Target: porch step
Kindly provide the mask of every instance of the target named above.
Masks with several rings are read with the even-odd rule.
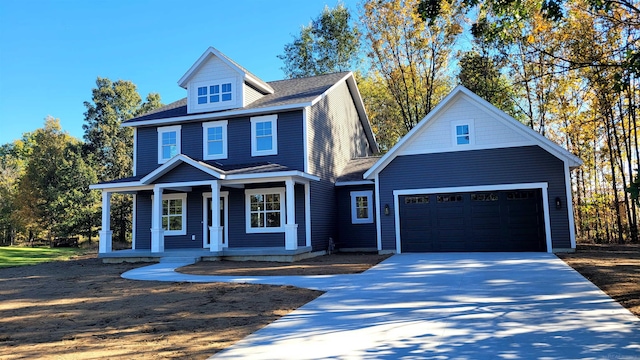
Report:
[[[190,263],[192,264],[200,261],[202,257],[184,256],[169,256],[167,257],[161,257],[159,261],[161,263]]]

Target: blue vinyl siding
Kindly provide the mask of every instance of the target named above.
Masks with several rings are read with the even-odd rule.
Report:
[[[137,129],[136,151],[137,157],[136,161],[137,171],[137,175],[143,176],[149,173],[158,167],[158,144],[157,139],[158,135],[156,127],[141,127]]]
[[[169,183],[191,181],[202,181],[217,180],[213,176],[193,167],[188,164],[182,163],[155,181],[154,183]]]
[[[228,223],[229,229],[229,248],[256,247],[284,247],[284,233],[255,233],[247,234],[246,229],[245,196],[244,189],[239,189],[229,188],[229,219]]]
[[[377,250],[376,227],[376,214],[375,207],[373,212],[374,222],[362,224],[352,224],[351,213],[351,191],[372,191],[374,198],[374,202],[371,206],[375,205],[375,198],[374,185],[360,185],[358,186],[349,186],[339,187],[336,189],[338,218],[338,236],[337,241],[339,248],[368,248],[373,250]]]
[[[295,184],[295,222],[298,226],[297,232],[298,246],[306,246],[305,215],[304,211],[305,207],[304,186],[300,184]]]
[[[136,200],[136,249],[151,249],[151,215],[152,207],[151,198],[152,192],[145,191],[137,193]]]
[[[394,213],[393,190],[400,189],[453,187],[521,183],[548,182],[548,204],[553,204],[556,197],[560,198],[564,206],[559,210],[550,205],[550,219],[552,243],[552,248],[570,248],[570,238],[563,162],[538,146],[519,147],[429,154],[398,156],[379,174],[380,200],[378,206],[390,205],[392,215]],[[380,220],[381,226],[382,250],[395,250],[395,220],[393,216],[383,216]]]

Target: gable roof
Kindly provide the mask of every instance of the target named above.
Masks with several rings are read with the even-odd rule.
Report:
[[[376,175],[382,171],[394,158],[398,156],[403,148],[409,143],[412,138],[418,134],[445,110],[447,106],[459,97],[464,97],[476,105],[487,111],[494,116],[493,118],[501,122],[520,134],[529,139],[534,143],[547,151],[569,165],[570,169],[582,165],[582,160],[552,141],[505,113],[463,86],[459,85],[446,97],[409,132],[367,171],[363,175],[363,179],[374,179]]]
[[[214,56],[218,58],[228,66],[243,76],[244,81],[252,85],[264,94],[272,94],[274,90],[269,84],[263,81],[228,57],[218,50],[213,47],[209,47],[191,67],[178,81],[179,86],[186,88],[188,82],[191,78],[210,57]]]
[[[380,156],[372,156],[368,157],[355,158],[350,160],[345,167],[343,171],[336,180],[336,186],[364,184],[367,183],[373,184],[373,182],[368,180],[363,180],[363,174],[374,164],[380,159]]]

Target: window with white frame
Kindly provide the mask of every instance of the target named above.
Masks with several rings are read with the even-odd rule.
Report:
[[[168,236],[177,235],[186,235],[186,200],[187,196],[186,192],[181,194],[164,194],[162,202],[162,217],[161,224],[164,231],[164,235]]]
[[[373,191],[351,191],[351,213],[352,223],[354,224],[373,223]]]
[[[203,123],[203,158],[206,160],[223,159],[227,159],[227,120],[219,121]]]
[[[474,131],[473,121],[456,121],[452,123],[453,143],[455,146],[462,145],[470,145],[474,144],[474,138],[473,129]]]
[[[201,105],[206,104],[215,104],[224,102],[228,102],[233,100],[233,96],[232,89],[233,80],[229,79],[219,81],[221,82],[207,85],[203,84],[197,87],[197,104]]]
[[[271,188],[269,189],[251,189],[245,190],[246,206],[246,233],[252,233],[277,232],[283,232],[285,219],[284,206],[284,188]]]
[[[158,136],[158,163],[164,163],[181,152],[181,125],[172,126],[162,127],[157,128]]]
[[[251,117],[251,144],[252,156],[277,155],[277,115],[269,115],[265,116]]]

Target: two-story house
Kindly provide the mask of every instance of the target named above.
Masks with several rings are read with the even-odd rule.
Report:
[[[369,250],[381,252],[448,251],[569,251],[575,248],[570,172],[583,162],[566,150],[522,124],[463,87],[458,85],[443,101],[382,157],[376,156],[378,148],[354,78],[350,72],[270,82],[264,82],[214,48],[209,48],[177,82],[188,92],[186,98],[124,123],[134,129],[134,176],[91,186],[102,191],[102,226],[99,249],[100,257],[130,257],[158,259],[170,250],[189,249],[203,257],[252,256],[256,259],[291,260],[322,254],[334,240],[342,250]],[[133,250],[112,252],[110,223],[110,196],[115,192],[134,194]]]
[[[134,129],[134,154],[133,177],[91,186],[102,191],[102,225],[99,254],[113,257],[109,222],[111,193],[133,193],[134,204],[133,225],[133,248],[141,257],[147,250],[150,257],[170,249],[208,249],[212,256],[237,254],[292,255],[327,249],[329,238],[336,237],[335,181],[351,158],[373,155],[378,149],[352,73],[346,72],[306,78],[264,82],[211,46],[177,82],[188,92],[186,98],[124,123]]]

